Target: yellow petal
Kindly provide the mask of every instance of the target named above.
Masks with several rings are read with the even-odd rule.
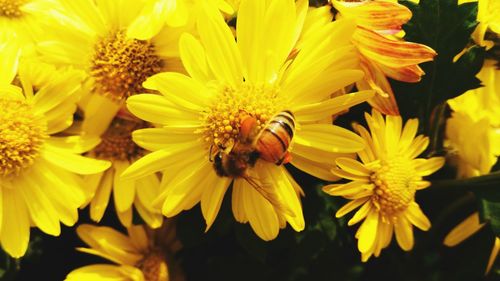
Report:
[[[351,153],[359,151],[364,148],[363,140],[356,134],[346,129],[328,124],[311,124],[302,126],[300,131],[294,139],[295,142],[305,146],[311,146],[326,152],[337,153]]]
[[[353,36],[353,41],[363,55],[370,60],[375,61],[383,66],[396,68],[419,64],[420,63],[433,60],[437,53],[429,47],[421,44],[395,40],[387,38],[373,31],[358,26]]]
[[[184,143],[150,153],[144,156],[130,165],[121,175],[123,179],[131,180],[136,179],[167,169],[169,166],[182,163],[183,160],[186,160],[186,155],[190,155],[191,151],[199,147],[199,141]]]
[[[444,240],[444,245],[451,247],[457,245],[481,229],[484,225],[484,223],[480,223],[479,215],[476,211],[455,227],[447,235]]]
[[[206,54],[208,62],[217,80],[226,82],[233,86],[235,86],[243,81],[242,65],[241,60],[241,56],[236,44],[234,37],[229,27],[228,27],[219,11],[213,6],[203,1],[202,13],[198,18],[197,26],[202,43],[205,47]]]
[[[103,264],[93,264],[95,265],[84,266],[74,270],[69,273],[65,280],[66,281],[126,281],[130,280],[127,276],[122,273],[119,266],[115,265]]]
[[[206,180],[206,187],[202,194],[201,201],[201,210],[206,222],[206,227],[205,232],[209,230],[216,218],[223,200],[225,194],[229,186],[232,179],[227,177],[223,178],[216,176],[215,173],[211,173]]]
[[[427,217],[422,211],[417,203],[413,202],[412,202],[405,212],[405,216],[409,221],[411,223],[420,229],[424,231],[426,231],[431,227],[431,223]]]
[[[331,173],[330,169],[334,166],[332,158],[332,163],[328,164],[320,163],[322,162],[317,162],[297,154],[292,153],[292,159],[291,164],[299,169],[304,171],[316,177],[326,181],[335,181],[340,178]]]
[[[401,215],[397,219],[396,223],[394,224],[394,228],[396,236],[396,239],[399,245],[403,250],[408,251],[412,249],[413,247],[414,241],[413,230],[412,226],[409,222],[405,217]]]
[[[26,204],[21,196],[18,189],[26,188],[20,184],[16,189],[2,188],[3,196],[3,208],[2,213],[3,217],[1,230],[2,230],[0,238],[3,249],[11,256],[15,258],[19,258],[23,256],[27,250],[30,234],[30,220]]]
[[[179,46],[180,56],[182,60],[183,65],[190,75],[192,77],[197,81],[208,82],[213,76],[208,66],[204,47],[201,44],[194,36],[188,33],[184,33],[181,37],[179,42]]]
[[[367,177],[374,173],[361,163],[351,158],[340,157],[335,160],[336,164],[342,169],[352,174],[358,175],[361,176],[365,176]]]
[[[165,191],[159,198],[164,198],[162,209],[162,212],[165,216],[170,217],[174,216],[183,211],[191,208],[200,201],[205,187],[207,186],[204,185],[205,179],[209,174],[211,179],[215,173],[211,164],[207,161],[202,161],[201,159],[193,158],[192,162],[184,164],[187,166],[191,165],[193,169],[183,169],[172,176],[172,180],[166,181],[164,183],[166,187]],[[181,167],[185,167],[183,164]]]
[[[166,99],[177,106],[196,112],[197,111],[202,111],[204,107],[208,105],[210,101],[210,96],[205,89],[205,87],[196,80],[183,74],[172,72],[163,72],[149,77],[142,85],[147,89],[156,90],[163,94]]]
[[[79,174],[85,175],[98,173],[108,169],[111,165],[110,161],[97,160],[70,153],[66,150],[55,147],[47,143],[41,153],[45,160],[57,166],[72,172]]]
[[[85,119],[82,124],[82,131],[88,134],[98,136],[102,135],[107,129],[115,116],[121,107],[121,103],[117,103],[110,99],[101,95],[97,94],[92,94],[87,104],[84,108]]]
[[[358,198],[360,199],[353,200],[349,202],[343,206],[336,212],[335,216],[338,218],[342,217],[348,213],[352,211],[363,204],[369,199],[365,198]]]
[[[445,158],[443,157],[431,157],[433,158],[425,159],[417,159],[413,160],[414,165],[415,169],[416,170],[418,175],[423,176],[427,176],[435,172],[445,165]]]
[[[132,133],[132,137],[135,143],[145,149],[151,151],[155,151],[167,148],[173,145],[180,143],[192,142],[199,138],[195,131],[203,127],[198,126],[192,127],[183,127],[165,126],[161,128],[151,128],[141,129],[137,130]]]
[[[129,162],[116,161],[112,164],[115,170],[114,178],[113,191],[115,206],[118,212],[124,212],[130,209],[133,203],[135,197],[136,185],[133,180],[125,180],[120,178],[120,176],[123,172],[129,165]]]
[[[347,94],[337,97],[333,98],[317,103],[304,105],[296,107],[292,107],[291,109],[294,113],[296,117],[298,122],[302,124],[306,122],[316,122],[319,120],[323,120],[327,118],[337,114],[351,107],[366,101],[374,96],[375,92],[370,90],[365,91]]]
[[[90,204],[90,216],[93,221],[100,222],[108,205],[113,183],[113,173],[110,171],[104,173],[104,175],[96,191],[96,193]]]
[[[84,153],[89,151],[98,145],[100,141],[99,137],[95,136],[70,136],[66,137],[52,137],[46,140],[46,142],[53,146],[71,151],[72,153],[79,154]]]
[[[243,185],[244,180],[242,179],[237,179],[233,182],[232,199],[232,211],[234,216],[237,222],[244,223],[248,222],[248,219],[245,212],[245,207],[244,205],[245,201],[243,195]]]
[[[20,58],[21,50],[15,43],[11,41],[7,44],[4,40],[0,46],[0,85],[6,85],[11,84],[18,70],[19,56]]]
[[[333,6],[338,10],[342,17],[350,18],[354,18],[357,24],[366,28],[376,30],[399,30],[403,24],[404,24],[411,18],[412,14],[408,8],[400,4],[386,1],[380,1],[358,2],[355,3],[336,1],[332,1]]]
[[[266,241],[270,241],[277,237],[279,230],[279,224],[278,217],[273,206],[259,193],[251,185],[244,181],[242,190],[245,202],[244,204],[246,213],[251,227],[260,238]]]
[[[355,214],[348,222],[349,227],[350,226],[355,224],[359,222],[365,218],[371,212],[375,212],[375,210],[372,210],[372,203],[369,201],[367,201]],[[381,224],[382,223],[379,223],[379,228]]]
[[[187,126],[200,124],[200,115],[196,113],[190,112],[178,107],[171,103],[163,96],[151,94],[140,94],[132,96],[127,99],[127,108],[136,116],[144,120],[152,123],[168,125],[177,124]]]
[[[363,223],[360,228],[359,231],[358,250],[363,253],[370,251],[373,247],[377,237],[377,231],[379,220],[379,215],[377,211],[373,210],[368,215]]]
[[[21,193],[24,198],[25,202],[29,202],[27,206],[31,219],[36,226],[46,233],[54,236],[58,236],[61,230],[60,227],[58,214],[48,198],[45,194],[40,185],[40,183],[35,182],[30,178],[27,177],[25,180],[26,183],[23,188],[20,188]]]

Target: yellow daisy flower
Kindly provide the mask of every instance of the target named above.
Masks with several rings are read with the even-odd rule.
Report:
[[[119,281],[183,281],[184,277],[180,267],[173,259],[173,255],[181,248],[181,244],[176,238],[175,223],[167,221],[162,228],[153,231],[142,225],[133,226],[127,229],[128,235],[123,234],[109,227],[88,225],[80,225],[77,229],[78,236],[91,248],[77,248],[80,251],[98,256],[116,263],[116,265],[108,264],[98,264],[86,266],[76,269],[67,275],[65,281],[106,281],[110,280]]]
[[[157,202],[163,203],[162,212],[169,218],[201,202],[201,209],[208,228],[213,224],[226,191],[233,182],[232,207],[236,220],[243,223],[249,222],[254,231],[264,240],[274,239],[287,222],[298,232],[305,227],[299,195],[303,192],[284,167],[264,160],[251,142],[257,140],[256,135],[282,112],[281,124],[285,122],[291,131],[294,123],[296,130],[289,148],[291,155],[291,164],[317,177],[328,180],[336,179],[330,172],[334,158],[343,153],[353,153],[363,149],[362,140],[350,131],[331,125],[327,118],[373,96],[371,91],[355,93],[332,99],[330,93],[362,78],[362,72],[354,69],[357,64],[355,49],[349,41],[355,25],[349,20],[324,25],[321,31],[307,40],[293,60],[288,59],[299,35],[296,31],[303,23],[308,7],[307,1],[280,0],[276,1],[244,1],[240,5],[237,27],[237,43],[220,13],[212,6],[204,3],[197,24],[200,41],[188,34],[182,36],[180,42],[181,59],[190,76],[169,72],[155,75],[142,84],[145,88],[158,91],[164,95],[145,94],[132,96],[127,101],[128,109],[143,120],[163,125],[162,127],[138,130],[133,133],[133,139],[139,145],[153,152],[132,164],[123,174],[123,179],[134,179],[165,170],[163,185],[165,189]],[[278,150],[285,152],[286,148],[275,139]],[[233,167],[241,172],[237,175],[227,175]],[[225,162],[230,158],[239,163],[234,166]],[[254,134],[244,142],[241,138]],[[288,132],[288,141],[292,138],[292,132]],[[255,127],[243,122],[252,121]]]
[[[124,180],[120,178],[121,173],[133,163],[138,158],[146,154],[145,150],[139,147],[132,141],[131,132],[136,129],[150,127],[147,122],[133,118],[125,118],[118,116],[113,119],[109,127],[101,137],[101,143],[86,155],[98,159],[108,160],[112,162],[112,167],[103,173],[92,175],[86,177],[86,187],[91,199],[90,204],[90,213],[91,219],[97,222],[101,221],[109,202],[112,193],[117,216],[122,224],[127,227],[132,226],[133,214],[133,206],[137,210],[142,219],[152,228],[160,227],[163,221],[163,217],[159,208],[153,207],[152,203],[160,194],[160,182],[159,178],[156,174],[152,174],[137,180]]]
[[[357,208],[362,206],[349,221],[347,225],[353,225],[364,220],[356,234],[358,241],[358,248],[362,255],[362,260],[366,261],[373,255],[378,257],[382,249],[389,246],[394,232],[396,239],[401,248],[406,251],[412,249],[414,243],[413,232],[413,225],[425,231],[432,225],[415,201],[415,191],[428,187],[431,183],[422,179],[444,166],[444,157],[434,157],[429,159],[417,158],[427,147],[430,140],[422,135],[415,137],[418,127],[418,119],[410,119],[402,129],[402,118],[398,116],[386,116],[385,120],[381,114],[375,110],[370,114],[364,114],[370,131],[358,124],[354,124],[354,129],[364,140],[366,146],[364,150],[358,153],[361,162],[348,158],[339,158],[335,161],[339,167],[332,170],[333,174],[352,181],[344,184],[333,184],[325,186],[323,190],[330,195],[339,196],[352,200],[337,211],[336,217],[341,217]]]
[[[480,223],[479,214],[475,212],[458,225],[452,229],[448,235],[444,238],[444,244],[449,247],[453,247],[461,243],[481,229],[486,223]],[[495,242],[493,247],[486,267],[485,274],[489,273],[497,257],[500,250],[500,238],[496,236]]]
[[[124,226],[131,226],[134,205],[143,219],[152,227],[160,227],[162,220],[161,212],[152,206],[151,202],[159,195],[159,180],[155,175],[136,181],[125,181],[118,178],[119,174],[146,152],[131,141],[131,132],[136,129],[153,126],[131,116],[123,107],[124,98],[147,90],[141,86],[146,78],[161,71],[182,71],[183,68],[179,60],[178,41],[180,34],[192,28],[193,24],[186,1],[168,0],[79,1],[67,0],[60,0],[61,9],[65,12],[65,25],[55,25],[48,29],[46,37],[51,39],[40,43],[39,47],[43,59],[58,65],[70,65],[85,72],[85,86],[82,100],[79,104],[82,109],[84,117],[81,127],[82,134],[101,137],[102,143],[87,155],[111,161],[113,167],[102,174],[88,176],[88,191],[91,196],[90,209],[91,218],[97,222],[101,220],[107,207],[112,191],[117,215]]]
[[[401,26],[409,20],[412,15],[410,10],[401,4],[384,1],[359,1],[351,2],[333,0],[332,5],[338,12],[337,18],[347,18],[356,20],[358,27],[353,36],[353,43],[357,46],[361,61],[360,67],[365,71],[365,78],[357,82],[357,88],[362,89],[374,89],[379,94],[369,101],[374,108],[385,114],[399,115],[399,110],[391,87],[386,77],[405,82],[419,82],[424,72],[417,64],[433,60],[436,52],[429,47],[421,44],[409,42],[391,36],[401,31]]]
[[[448,101],[448,103],[453,111],[451,117],[447,120],[445,146],[448,150],[448,156],[453,164],[457,166],[457,178],[466,178],[484,175],[488,174],[497,161],[500,151],[500,73],[496,68],[496,61],[486,60],[481,70],[477,76],[485,86],[480,88],[468,91],[460,96]],[[451,247],[460,243],[475,233],[485,225],[479,222],[479,213],[474,213],[453,229],[445,238],[444,244]],[[486,269],[486,275],[491,269],[500,249],[500,238],[497,237]]]
[[[71,227],[78,219],[78,209],[86,200],[82,179],[76,174],[87,175],[101,172],[109,167],[109,163],[88,158],[78,155],[91,149],[100,142],[98,138],[86,138],[78,136],[54,136],[71,126],[76,108],[77,91],[81,84],[81,73],[71,70],[56,70],[52,67],[38,62],[32,63],[22,61],[16,81],[21,87],[5,84],[4,82],[10,83],[16,68],[12,58],[16,57],[16,52],[3,47],[0,53],[0,61],[4,64],[1,70],[0,99],[0,218],[1,223],[0,240],[5,251],[12,256],[18,258],[25,254],[29,240],[31,226],[37,227],[45,233],[56,236],[60,234],[60,222]]]
[[[448,101],[448,103],[453,111],[451,118],[447,119],[445,147],[448,149],[448,154],[453,163],[458,167],[458,178],[465,178],[487,174],[496,162],[500,152],[500,73],[496,68],[495,61],[490,60],[486,60],[483,67],[477,76],[482,81],[485,86],[477,89],[471,90],[453,99]]]

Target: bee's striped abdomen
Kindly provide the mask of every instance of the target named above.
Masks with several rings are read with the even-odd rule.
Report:
[[[260,135],[257,141],[257,150],[260,154],[261,159],[280,165],[281,165],[284,159],[295,132],[295,120],[293,114],[289,111],[282,111],[271,118],[270,120]]]

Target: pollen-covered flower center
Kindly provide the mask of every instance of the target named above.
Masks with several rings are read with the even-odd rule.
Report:
[[[34,162],[44,141],[48,137],[46,122],[39,116],[34,113],[32,107],[23,100],[17,100],[5,98],[0,98],[0,177],[4,177],[12,175],[17,175],[23,170],[31,166]]]
[[[415,177],[416,172],[408,159],[405,159],[398,156],[383,163],[381,168],[371,175],[371,179],[375,186],[372,201],[381,212],[388,214],[392,214],[406,209],[413,200],[415,195],[417,184]]]
[[[111,34],[107,37],[100,40],[95,46],[95,52],[92,60],[91,73],[95,81],[94,92],[108,97],[117,101],[132,95],[144,91],[142,84],[148,77],[161,71],[164,62],[156,55],[154,45],[147,41],[127,38],[123,31],[119,31]]]
[[[168,269],[166,261],[164,256],[161,251],[153,251],[148,254],[145,258],[138,263],[137,266],[142,272],[144,276],[145,281],[169,281],[168,274]]]
[[[0,16],[2,16],[10,18],[14,18],[21,17],[22,15],[21,6],[27,2],[26,0],[0,0]]]
[[[106,131],[101,137],[101,142],[93,151],[97,158],[108,160],[131,161],[141,156],[144,154],[144,150],[134,143],[131,135],[134,130],[140,129],[148,127],[146,122],[135,120],[129,120],[116,117]]]
[[[219,95],[215,102],[209,109],[205,118],[206,124],[204,132],[206,142],[211,145],[221,148],[231,147],[238,139],[242,120],[249,116],[255,117],[257,123],[256,130],[259,131],[276,112],[280,108],[284,108],[282,101],[278,99],[278,88],[271,86],[257,86],[246,83],[244,83],[237,87],[225,86],[219,86],[217,89]]]

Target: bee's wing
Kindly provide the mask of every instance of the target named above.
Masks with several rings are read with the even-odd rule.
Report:
[[[273,189],[269,187],[265,187],[257,182],[256,180],[248,176],[244,177],[244,179],[257,191],[275,208],[283,214],[290,215],[288,216],[295,217],[295,215],[293,212],[287,205],[283,204],[282,200],[281,200]]]

